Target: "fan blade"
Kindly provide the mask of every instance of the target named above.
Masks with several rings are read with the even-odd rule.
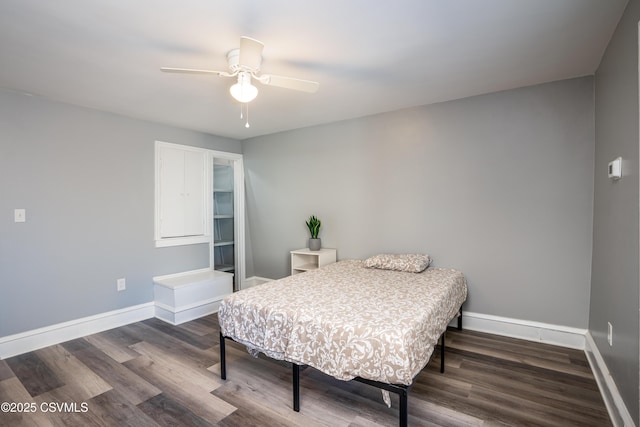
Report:
[[[161,71],[165,72],[178,73],[203,74],[214,74],[220,76],[231,76],[231,74],[227,72],[221,71],[193,69],[177,68],[165,67],[160,67]]]
[[[319,89],[319,84],[318,82],[294,78],[282,76],[272,75],[262,75],[259,80],[262,84],[291,89],[310,93],[314,93]]]
[[[257,72],[259,70],[261,63],[264,44],[257,40],[243,36],[240,41],[239,56],[239,65],[247,67]]]

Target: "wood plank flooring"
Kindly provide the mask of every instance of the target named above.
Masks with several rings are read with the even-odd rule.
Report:
[[[218,316],[212,315],[174,327],[157,319],[151,319],[71,341],[0,361],[0,401],[24,405],[34,412],[0,412],[0,426],[229,426],[398,426],[398,397],[391,392],[392,409],[383,404],[380,390],[362,383],[338,381],[311,368],[301,368],[301,412],[292,411],[291,369],[289,364],[262,357],[252,358],[241,345],[227,341],[227,381],[221,381],[219,374]],[[476,332],[451,330],[447,334],[446,373],[439,373],[439,351],[435,352],[429,364],[417,378],[409,394],[409,426],[604,426],[611,425],[597,386],[583,352]]]

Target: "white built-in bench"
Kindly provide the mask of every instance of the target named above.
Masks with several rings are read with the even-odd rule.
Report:
[[[222,299],[233,292],[233,273],[206,269],[155,277],[153,278],[154,286],[155,316],[169,323],[176,325],[210,314],[217,312]]]

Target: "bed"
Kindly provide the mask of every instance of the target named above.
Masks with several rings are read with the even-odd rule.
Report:
[[[408,392],[416,375],[425,367],[440,338],[444,352],[444,333],[449,323],[457,316],[461,316],[461,309],[467,295],[465,276],[457,270],[441,268],[428,268],[420,273],[369,267],[368,260],[344,260],[315,270],[291,276],[232,294],[223,300],[218,313],[220,329],[221,377],[226,380],[225,339],[230,339],[246,346],[249,352],[255,355],[260,352],[271,358],[292,362],[294,410],[299,411],[299,366],[304,365],[310,366],[338,379],[347,381],[354,379],[400,395],[399,424],[407,426],[407,404]]]

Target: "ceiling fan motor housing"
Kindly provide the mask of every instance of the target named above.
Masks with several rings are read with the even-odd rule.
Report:
[[[259,71],[262,59],[262,57],[259,58],[258,67],[254,69],[246,65],[241,65],[239,61],[240,55],[240,49],[236,48],[229,51],[227,55],[228,67],[231,73],[234,73],[242,71],[249,71],[253,73],[257,73]]]

